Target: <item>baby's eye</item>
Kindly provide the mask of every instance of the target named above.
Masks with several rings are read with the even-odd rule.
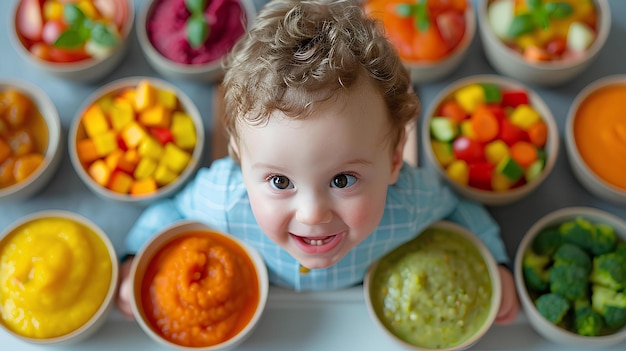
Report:
[[[346,188],[351,186],[355,184],[357,180],[355,176],[347,174],[339,174],[334,177],[331,182],[331,187],[338,188]]]
[[[283,190],[295,188],[291,182],[287,177],[279,175],[274,175],[276,176],[272,176],[270,180],[271,186],[278,190]]]

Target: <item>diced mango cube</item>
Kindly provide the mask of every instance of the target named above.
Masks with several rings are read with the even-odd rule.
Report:
[[[126,100],[130,103],[133,108],[134,111],[137,112],[136,99],[136,93],[135,89],[129,88],[124,90],[116,97],[118,98]]]
[[[157,88],[152,85],[148,80],[143,80],[138,83],[136,88],[135,101],[135,106],[138,112],[143,111],[150,107],[154,106],[157,100]]]
[[[112,152],[107,155],[104,159],[105,162],[108,168],[112,170],[116,170],[117,169],[121,159],[123,156],[125,152],[122,150],[118,148]]]
[[[510,118],[511,123],[520,128],[526,130],[531,126],[541,120],[541,116],[535,109],[530,106],[526,104],[522,104],[515,108],[512,112]]]
[[[76,149],[79,160],[83,163],[90,163],[95,160],[99,158],[99,156],[94,143],[93,139],[85,138],[77,141],[76,145]]]
[[[128,125],[122,129],[121,134],[123,140],[125,144],[128,148],[136,148],[140,143],[146,135],[146,131],[140,124],[135,121],[128,123]]]
[[[168,184],[175,180],[176,179],[178,175],[174,172],[169,169],[165,164],[161,163],[160,163],[154,173],[154,178],[159,186],[163,186]]]
[[[105,132],[109,130],[109,126],[104,113],[100,105],[98,104],[92,104],[85,112],[82,118],[82,123],[88,136],[92,138],[97,135]]]
[[[0,164],[1,164],[7,159],[8,159],[12,152],[10,147],[8,143],[2,138],[0,136]]]
[[[126,172],[130,174],[133,174],[141,158],[136,149],[131,149],[126,151],[119,161],[117,168]]]
[[[14,178],[13,173],[15,162],[13,158],[9,158],[4,162],[0,164],[0,187],[5,187],[11,185],[15,183],[15,179]]]
[[[111,190],[120,193],[125,194],[129,192],[134,181],[134,179],[128,174],[124,172],[120,171],[114,171],[111,176],[110,180],[107,187]]]
[[[127,99],[117,98],[113,102],[109,117],[111,121],[111,124],[114,130],[119,131],[123,129],[128,123],[132,122],[135,118],[135,113],[132,104]]]
[[[182,172],[189,162],[192,156],[187,152],[181,149],[172,143],[167,143],[164,148],[164,155],[163,153],[162,161],[169,169],[178,174]]]
[[[21,182],[27,178],[40,166],[44,159],[42,155],[33,153],[19,157],[15,162],[13,172],[14,177],[17,182]]]
[[[130,194],[135,195],[143,195],[152,193],[157,190],[157,184],[153,177],[149,177],[144,179],[134,181],[132,185],[130,190]]]
[[[171,129],[173,136],[175,144],[180,148],[188,150],[193,148],[197,142],[196,133],[195,127],[193,121],[190,116],[183,112],[174,112],[172,118]]]
[[[87,171],[90,176],[94,181],[102,186],[106,186],[108,183],[112,172],[107,166],[103,159],[99,159],[94,162],[89,166]]]
[[[152,176],[157,167],[157,163],[155,160],[145,157],[143,157],[138,163],[133,174],[134,178],[138,180],[144,179]]]
[[[102,134],[97,135],[92,138],[96,149],[97,154],[101,157],[103,157],[109,154],[118,148],[117,137],[116,133],[113,131],[109,131]]]
[[[148,157],[158,161],[162,157],[164,150],[163,146],[154,138],[150,136],[146,136],[141,142],[138,147],[137,150],[140,156],[144,157]]]
[[[162,128],[170,126],[172,112],[161,104],[154,104],[156,105],[147,108],[140,113],[138,119],[141,124],[148,127],[160,127]]]
[[[178,102],[177,96],[175,92],[171,90],[165,89],[157,89],[157,98],[158,102],[166,108],[171,110],[175,110],[177,108]]]

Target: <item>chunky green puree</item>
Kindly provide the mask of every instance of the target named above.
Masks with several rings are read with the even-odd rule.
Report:
[[[487,266],[479,252],[469,240],[456,233],[444,229],[429,228],[413,240],[391,252],[380,260],[375,270],[370,287],[373,305],[376,313],[390,331],[410,344],[431,348],[447,348],[461,343],[469,338],[480,328],[487,317],[492,293],[491,282]]]

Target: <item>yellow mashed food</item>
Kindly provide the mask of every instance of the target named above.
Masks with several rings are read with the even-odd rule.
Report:
[[[98,311],[108,292],[112,274],[112,266],[108,250],[105,244],[92,230],[72,220],[63,218],[40,218],[17,227],[0,244],[0,311],[3,324],[19,335],[34,338],[52,338],[67,334],[81,327]]]
[[[463,343],[476,333],[487,319],[492,292],[490,275],[486,264],[479,252],[471,242],[458,234],[440,229],[430,228],[411,241],[394,250],[380,260],[372,278],[370,289],[373,305],[379,318],[390,331],[406,342],[417,346],[435,349],[447,348]]]

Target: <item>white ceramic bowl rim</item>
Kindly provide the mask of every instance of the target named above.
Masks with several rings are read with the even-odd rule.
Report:
[[[424,151],[426,156],[436,171],[442,178],[447,180],[454,186],[458,188],[462,188],[467,192],[485,199],[489,202],[496,201],[504,197],[518,197],[527,192],[531,191],[541,184],[548,176],[551,172],[555,164],[559,150],[559,138],[558,129],[553,115],[549,107],[537,93],[527,86],[511,78],[495,75],[488,74],[486,75],[475,75],[466,77],[456,81],[442,90],[432,101],[426,112],[424,120],[428,122],[435,112],[443,99],[447,97],[453,92],[467,85],[477,83],[491,83],[503,87],[524,90],[530,98],[531,106],[540,111],[544,111],[547,113],[542,113],[542,118],[548,127],[548,140],[545,147],[547,157],[544,168],[539,176],[531,181],[519,187],[502,192],[496,192],[461,185],[453,182],[445,173],[437,161],[430,145],[425,143],[431,139],[430,134],[430,128],[426,125],[422,125],[422,139]]]
[[[42,164],[26,179],[20,182],[4,188],[0,188],[0,198],[11,195],[29,186],[39,178],[46,170],[50,165],[61,147],[61,128],[60,119],[56,107],[48,95],[39,87],[26,81],[19,79],[0,79],[0,89],[15,88],[29,97],[38,110],[45,122],[48,130],[48,143]]]
[[[566,136],[565,141],[569,151],[582,170],[589,179],[593,179],[597,186],[601,187],[607,192],[612,192],[625,199],[626,199],[626,189],[619,188],[607,182],[601,177],[591,170],[580,154],[574,135],[574,121],[579,107],[591,94],[604,87],[615,85],[626,85],[626,75],[619,74],[600,78],[591,83],[581,90],[570,107],[566,123]]]
[[[3,328],[14,336],[33,344],[58,344],[70,342],[88,330],[95,327],[94,325],[99,322],[100,318],[104,318],[103,314],[109,310],[116,293],[119,271],[118,258],[114,246],[105,232],[97,225],[87,218],[77,213],[64,210],[42,210],[20,218],[11,224],[4,230],[0,236],[0,241],[4,240],[4,238],[20,226],[35,220],[46,218],[65,218],[81,224],[92,230],[104,244],[108,252],[112,264],[111,277],[111,283],[103,301],[98,309],[87,322],[78,328],[64,335],[52,338],[42,339],[27,337],[14,332],[10,330],[0,323]]]
[[[138,273],[140,260],[139,258],[151,260],[160,250],[163,247],[174,240],[191,232],[199,230],[202,231],[207,231],[224,236],[233,241],[242,247],[254,264],[259,286],[259,300],[254,314],[245,327],[233,337],[221,343],[204,347],[187,347],[174,343],[159,335],[144,320],[134,292],[131,299],[131,307],[136,318],[140,326],[152,339],[157,340],[161,343],[170,347],[185,350],[201,350],[206,351],[230,349],[247,338],[253,331],[256,327],[265,309],[269,293],[269,278],[267,269],[264,261],[260,253],[254,248],[238,238],[223,232],[205,224],[194,220],[178,220],[156,234],[139,249],[131,266],[130,275],[135,280]],[[158,247],[153,247],[153,245],[158,245]],[[133,285],[137,282],[133,281]]]
[[[204,141],[205,135],[203,122],[199,111],[194,103],[189,96],[176,86],[162,79],[144,76],[137,76],[123,78],[113,81],[101,87],[86,98],[84,102],[79,108],[71,124],[68,138],[69,142],[70,158],[75,170],[90,188],[103,197],[126,202],[141,202],[162,194],[171,192],[179,187],[181,182],[189,178],[196,170],[201,160],[204,149]],[[105,94],[118,91],[123,88],[134,87],[140,82],[145,80],[150,82],[160,88],[168,89],[174,91],[184,110],[193,120],[197,138],[197,142],[192,154],[189,162],[181,174],[172,182],[162,187],[158,188],[156,192],[143,195],[133,195],[117,193],[106,188],[97,183],[92,179],[84,168],[75,151],[77,134],[84,112],[92,104]]]
[[[84,60],[73,62],[53,62],[40,59],[31,54],[24,46],[18,36],[15,29],[16,26],[15,21],[17,9],[22,0],[17,0],[14,7],[8,29],[11,34],[11,38],[14,42],[15,46],[21,54],[29,59],[34,60],[47,69],[56,71],[62,73],[82,70],[90,67],[108,58],[112,53],[122,49],[123,45],[118,44],[114,50],[105,57],[99,58],[89,58]],[[128,6],[127,21],[125,22],[121,32],[121,40],[128,40],[131,31],[134,25],[135,9],[134,0],[126,0]]]
[[[592,337],[584,336],[568,331],[551,323],[540,315],[536,309],[527,307],[534,306],[525,285],[522,270],[523,254],[531,244],[536,235],[543,229],[563,222],[576,217],[581,217],[595,222],[608,224],[613,226],[617,233],[621,233],[621,238],[626,241],[626,221],[612,214],[596,208],[580,206],[581,207],[569,207],[558,209],[543,216],[531,226],[523,237],[518,247],[515,258],[514,265],[514,275],[515,283],[518,294],[526,313],[541,321],[539,325],[530,324],[536,329],[544,334],[548,334],[559,340],[568,340],[568,344],[575,346],[599,347],[613,345],[626,340],[626,326],[615,333],[609,335]]]
[[[518,53],[514,50],[507,48],[511,55],[507,58],[513,60],[517,64],[528,67],[532,67],[539,70],[544,70],[547,72],[554,70],[565,70],[577,66],[590,57],[596,56],[602,48],[607,40],[611,26],[611,18],[609,6],[607,0],[594,0],[598,14],[599,23],[597,27],[597,36],[590,47],[586,50],[585,55],[579,58],[565,61],[551,61],[532,63],[526,60]],[[489,26],[487,11],[488,4],[491,0],[479,0],[479,21],[484,21],[483,25]],[[505,46],[492,30],[485,30],[485,34],[489,36],[494,40]]]
[[[444,220],[440,220],[430,225],[421,232],[435,228],[450,231],[467,239],[474,245],[481,255],[486,264],[491,278],[492,286],[492,294],[490,302],[491,307],[489,313],[482,326],[467,340],[457,345],[446,348],[437,349],[443,351],[464,350],[478,342],[491,327],[495,321],[498,312],[502,297],[502,288],[498,269],[498,265],[490,251],[480,239],[473,233],[466,228],[450,221]],[[421,351],[427,351],[431,349],[411,344],[401,339],[390,331],[378,317],[371,302],[369,287],[371,276],[375,271],[378,263],[376,260],[369,268],[365,277],[363,290],[367,308],[371,319],[373,319],[377,326],[385,332],[392,339],[401,345],[409,349]]]

